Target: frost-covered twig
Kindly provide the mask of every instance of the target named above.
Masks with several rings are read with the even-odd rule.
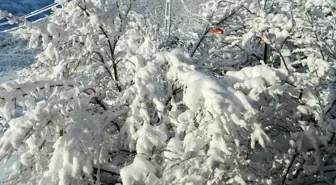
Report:
[[[9,24],[17,24],[28,25],[29,22],[23,17],[19,17],[15,16],[10,13],[9,13],[6,11],[1,11],[0,9],[0,20],[4,18],[8,20]]]

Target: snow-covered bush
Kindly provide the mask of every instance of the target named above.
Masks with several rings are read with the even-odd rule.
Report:
[[[70,185],[112,184],[121,183],[126,185],[147,184],[303,184],[307,182],[322,182],[333,184],[336,178],[334,169],[335,135],[335,96],[334,41],[333,37],[334,17],[329,15],[330,5],[311,1],[304,4],[298,1],[209,1],[202,5],[203,14],[196,17],[195,27],[203,31],[192,47],[163,50],[157,37],[157,28],[152,19],[138,11],[133,1],[116,0],[100,1],[73,0],[61,1],[62,7],[54,11],[45,27],[28,27],[30,47],[42,47],[43,51],[37,57],[34,66],[22,72],[19,80],[0,85],[0,117],[4,119],[8,127],[0,140],[0,159],[4,161],[12,157],[18,157],[13,166],[7,166],[5,184],[49,184]],[[213,27],[223,27],[224,35],[209,34]],[[182,34],[177,36],[182,42],[187,43],[188,34]],[[327,15],[326,19],[317,14]]]

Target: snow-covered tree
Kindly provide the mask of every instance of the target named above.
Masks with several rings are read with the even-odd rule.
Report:
[[[334,184],[336,180],[334,161],[335,143],[335,47],[333,38],[335,22],[332,5],[328,3],[272,0],[216,1],[206,1],[201,7],[203,13],[186,19],[179,19],[181,27],[189,25],[200,35],[186,33],[178,29],[174,32],[186,48],[162,47],[161,38],[157,38],[157,21],[141,10],[145,2],[137,2],[129,0],[75,0],[71,1],[59,1],[63,8],[55,9],[45,26],[31,26],[26,29],[24,37],[29,33],[29,47],[43,47],[31,68],[21,71],[20,79],[0,85],[0,116],[8,127],[0,140],[0,159],[4,161],[17,156],[14,166],[7,166],[5,184],[50,184],[69,185],[114,184],[119,183],[127,185],[140,184],[293,184],[319,183]],[[213,28],[219,28],[224,34],[213,32]],[[189,39],[192,39],[192,47],[188,46]],[[193,26],[190,18],[195,20]]]

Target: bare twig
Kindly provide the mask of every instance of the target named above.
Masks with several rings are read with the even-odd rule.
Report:
[[[199,40],[196,45],[192,48],[191,52],[189,53],[190,57],[193,57],[196,51],[197,50],[204,39],[206,34],[210,31],[210,27],[211,27],[209,23],[205,28],[205,29]],[[236,8],[238,9],[232,12],[227,16],[226,16],[218,22],[215,24],[213,25],[217,26],[221,24],[234,15],[241,7],[238,7],[240,8]]]
[[[293,165],[295,160],[298,155],[297,151],[293,156],[288,166],[287,167],[285,172],[282,178],[282,180],[281,185],[284,185],[286,181],[286,178],[290,170]]]
[[[122,90],[120,85],[119,84],[118,72],[117,67],[115,60],[114,53],[116,47],[117,41],[113,41],[115,42],[112,44],[110,39],[107,33],[102,26],[99,26],[99,27],[103,34],[106,38],[109,46],[111,58],[112,60],[112,65],[114,72],[114,79],[117,83],[116,84],[118,91],[121,92]]]

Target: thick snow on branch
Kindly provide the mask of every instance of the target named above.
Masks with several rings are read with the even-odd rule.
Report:
[[[282,184],[301,184],[313,178],[333,184],[336,172],[331,168],[334,164],[336,116],[335,76],[336,44],[334,40],[335,14],[330,4],[317,1],[270,0],[266,1],[249,0],[235,1],[207,0],[199,6],[200,13],[196,18],[190,17],[191,22],[184,23],[183,14],[177,24],[172,27],[172,38],[164,38],[160,26],[159,15],[141,12],[132,0],[85,0],[58,1],[62,6],[54,11],[42,26],[17,31],[31,48],[42,48],[33,65],[20,73],[18,81],[0,84],[0,118],[5,131],[0,140],[0,160],[18,158],[14,164],[6,166],[5,184],[97,185],[114,184],[134,185],[139,184],[209,184]],[[183,5],[195,5],[195,1],[183,0]],[[9,18],[10,14],[1,12],[0,16]],[[221,30],[220,34],[208,30]],[[151,6],[149,0],[146,5]]]
[[[128,140],[132,140],[131,135],[137,135],[133,139],[136,144],[136,148],[130,146],[130,150],[136,150],[139,155],[145,155],[150,156],[150,153],[154,152],[160,148],[164,151],[163,159],[167,165],[159,172],[153,172],[149,173],[151,177],[156,173],[162,174],[153,178],[156,179],[162,176],[162,179],[155,181],[170,181],[165,177],[170,177],[171,180],[175,178],[181,182],[189,182],[193,177],[183,173],[176,176],[175,172],[186,167],[187,163],[182,161],[188,161],[195,165],[193,168],[199,168],[200,173],[211,173],[218,165],[234,158],[239,147],[243,135],[255,130],[254,136],[264,147],[264,138],[269,139],[260,127],[256,127],[252,124],[258,111],[254,108],[248,97],[244,95],[241,91],[237,91],[223,83],[200,72],[195,70],[195,66],[190,65],[191,59],[181,50],[176,49],[171,52],[158,54],[153,62],[149,62],[143,68],[137,69],[142,75],[136,76],[135,83],[131,88],[133,92],[125,93],[128,97],[128,101],[132,102],[131,107],[131,113],[122,129],[123,135],[129,136]],[[173,83],[184,91],[178,94],[171,94],[171,109],[167,107],[155,99],[164,100],[159,95],[161,92],[152,91],[159,88],[153,88],[158,71],[165,72],[160,78],[168,79],[168,83]],[[122,180],[128,184],[140,182],[146,180],[148,172],[143,171],[141,177],[137,174],[132,173],[137,167],[135,163],[122,169]],[[154,125],[150,125],[150,115],[152,111],[157,111],[161,121]],[[174,129],[173,135],[167,133],[163,123],[169,121]],[[150,103],[157,105],[152,109],[144,109]],[[184,104],[186,108],[183,111],[176,106]],[[200,183],[206,181],[202,177],[196,180]],[[162,71],[163,65],[168,65],[167,71]],[[200,168],[200,164],[206,161],[206,163]],[[167,141],[167,134],[172,138]],[[138,113],[141,117],[135,117]],[[167,147],[163,143],[168,142]],[[145,133],[142,129],[146,129]]]

